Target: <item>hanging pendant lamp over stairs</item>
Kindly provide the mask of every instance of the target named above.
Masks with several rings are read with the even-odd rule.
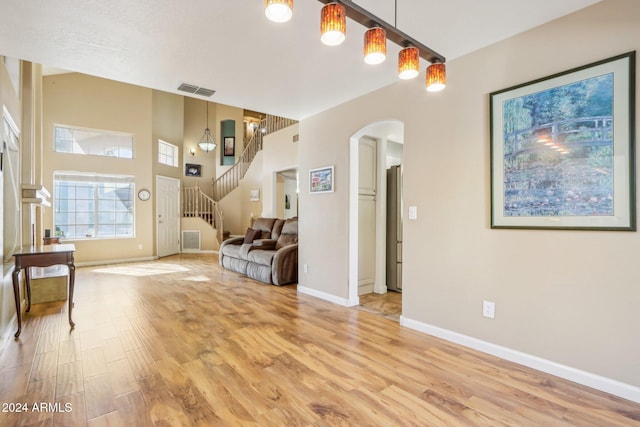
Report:
[[[210,130],[208,124],[208,117],[209,119],[208,110],[208,106],[209,102],[207,100],[206,105],[206,126],[204,134],[198,143],[198,145],[203,152],[209,152],[215,149],[216,145],[210,133]]]

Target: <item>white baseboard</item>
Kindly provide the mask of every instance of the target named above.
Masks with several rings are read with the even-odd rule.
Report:
[[[218,251],[216,250],[204,250],[188,249],[184,249],[180,251],[182,252],[180,253],[191,254],[218,254]]]
[[[312,296],[318,298],[346,307],[350,307],[354,306],[359,305],[359,298],[351,299],[340,298],[340,297],[310,288],[298,285],[296,290],[300,293]]]
[[[541,358],[455,332],[401,316],[400,321],[401,325],[427,334],[507,360],[577,383],[636,402],[640,403],[640,387],[633,386],[625,383]]]

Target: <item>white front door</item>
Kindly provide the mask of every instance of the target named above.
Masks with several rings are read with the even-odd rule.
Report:
[[[162,176],[156,176],[156,201],[157,223],[157,253],[158,257],[162,257],[179,253],[180,247],[180,180]]]

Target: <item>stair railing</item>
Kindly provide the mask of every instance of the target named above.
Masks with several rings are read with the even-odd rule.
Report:
[[[223,234],[223,216],[215,200],[203,193],[199,186],[194,187],[183,188],[182,195],[183,217],[199,217],[216,230],[218,242],[222,242]]]
[[[258,129],[254,132],[253,136],[246,145],[236,164],[219,177],[213,181],[213,197],[215,201],[219,201],[239,186],[240,180],[244,177],[256,155],[263,147],[263,137],[271,133],[282,129],[297,123],[296,120],[289,119],[282,117],[268,115],[261,120]]]

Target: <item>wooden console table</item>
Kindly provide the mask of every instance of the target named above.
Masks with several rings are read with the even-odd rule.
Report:
[[[12,275],[13,287],[18,324],[18,330],[14,336],[18,338],[21,332],[22,324],[22,319],[20,305],[20,284],[19,275],[21,270],[25,268],[25,279],[27,298],[27,307],[26,312],[29,312],[31,307],[31,293],[30,272],[29,267],[47,267],[55,265],[66,265],[69,269],[69,280],[68,313],[69,323],[72,329],[75,325],[72,319],[73,297],[74,292],[75,272],[74,258],[75,246],[72,244],[55,244],[57,245],[37,246],[28,246],[22,247],[20,251],[13,254],[15,261],[15,267]]]

